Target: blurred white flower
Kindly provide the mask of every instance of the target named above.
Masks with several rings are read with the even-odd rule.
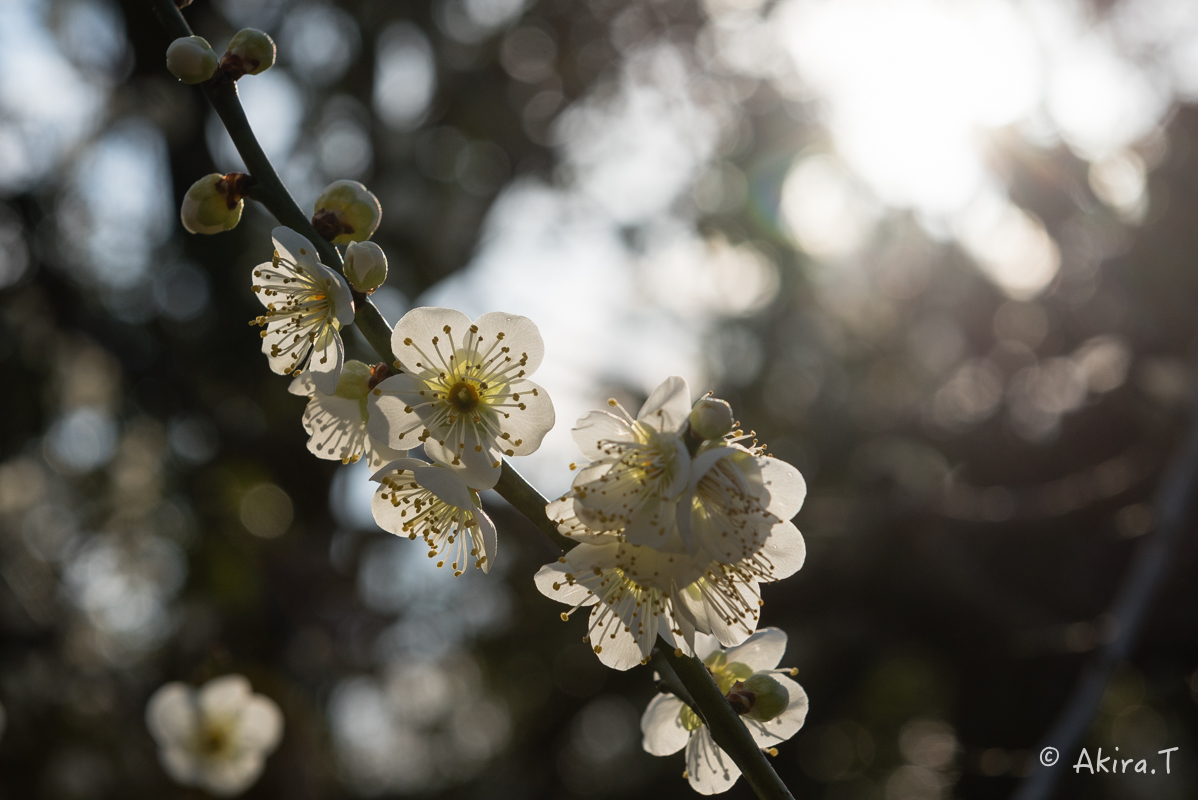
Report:
[[[574,512],[582,523],[596,531],[621,531],[625,540],[633,544],[669,548],[679,497],[687,486],[691,459],[684,440],[691,408],[689,389],[684,379],[672,376],[654,390],[635,419],[613,399],[608,403],[617,412],[593,411],[581,418],[573,430],[574,439],[582,454],[593,461],[581,469],[573,482]]]
[[[289,388],[289,393],[310,398],[302,419],[305,430],[309,433],[308,449],[320,459],[341,460],[343,464],[355,463],[365,454],[369,466],[375,469],[404,456],[405,452],[392,449],[368,434],[370,390],[376,385],[379,372],[360,361],[351,360],[346,362],[339,378],[335,395],[324,394],[317,389],[310,372],[305,372],[293,380]]]
[[[381,528],[397,535],[407,535],[411,540],[421,536],[430,549],[429,558],[440,557],[437,566],[442,567],[448,558],[456,576],[462,575],[468,556],[473,557],[477,568],[488,572],[495,557],[497,545],[496,529],[490,518],[483,512],[478,495],[459,474],[449,468],[409,458],[401,458],[389,464],[372,477],[381,484],[372,501],[372,513]]]
[[[421,307],[408,312],[393,329],[392,348],[404,372],[386,379],[375,388],[370,425],[371,434],[392,447],[403,449],[422,442],[427,456],[461,473],[472,489],[491,489],[499,479],[502,457],[532,454],[555,422],[553,404],[544,389],[527,379],[541,363],[545,347],[536,325],[526,317],[496,312],[486,314],[473,322],[462,313],[447,308]],[[419,436],[404,439],[416,430]]]
[[[159,688],[150,699],[145,713],[148,728],[158,744],[160,761],[171,778],[182,785],[199,787],[217,796],[234,796],[248,789],[260,776],[266,758],[276,747],[282,735],[283,719],[278,705],[266,696],[253,694],[249,681],[241,675],[227,675],[211,680],[197,690],[176,681]]]
[[[764,750],[791,738],[803,726],[808,710],[808,698],[801,686],[785,676],[795,674],[794,670],[776,669],[786,649],[787,635],[776,628],[764,628],[739,645],[724,652],[712,637],[700,636],[695,643],[696,655],[703,659],[721,691],[732,699],[755,743]],[[685,747],[686,776],[693,789],[706,796],[729,790],[741,773],[736,764],[716,745],[703,721],[681,700],[671,694],[662,693],[653,698],[642,717],[643,748],[649,753],[660,756],[670,755]],[[770,695],[785,691],[784,709],[777,713],[783,702],[771,696],[772,706],[766,714],[757,710],[753,692],[746,689],[758,684],[770,686]]]
[[[271,368],[276,373],[297,375],[307,367],[317,388],[325,394],[335,394],[344,360],[344,347],[338,330],[354,321],[354,310],[351,292],[343,277],[319,262],[317,251],[306,238],[286,227],[276,227],[272,232],[275,251],[272,261],[258,265],[253,272],[253,290],[268,311],[251,323],[263,327],[263,352],[267,354]]]

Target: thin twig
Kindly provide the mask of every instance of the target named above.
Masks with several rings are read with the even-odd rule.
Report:
[[[1013,800],[1049,800],[1071,757],[1090,728],[1114,671],[1128,656],[1134,646],[1151,604],[1168,572],[1174,554],[1187,529],[1192,509],[1194,488],[1198,483],[1198,408],[1194,408],[1195,419],[1187,440],[1172,462],[1163,480],[1154,504],[1157,527],[1140,546],[1109,613],[1115,635],[1100,651],[1084,672],[1065,707],[1035,752],[1033,770],[1020,787]],[[1055,763],[1046,767],[1039,757],[1045,748],[1055,748],[1059,755]]]
[[[671,693],[684,703],[702,718],[702,715],[690,694],[660,648],[654,648],[652,655],[652,663],[658,674],[657,688],[661,691]]]

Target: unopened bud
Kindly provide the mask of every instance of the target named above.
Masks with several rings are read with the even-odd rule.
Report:
[[[252,177],[238,172],[225,175],[214,173],[197,180],[187,191],[181,207],[180,215],[183,226],[187,231],[197,234],[213,234],[232,229],[238,224],[244,205],[243,199],[252,182]]]
[[[349,360],[344,363],[342,371],[339,377],[335,395],[347,399],[361,399],[366,397],[369,391],[369,384],[372,372],[371,367],[361,361]]]
[[[261,30],[246,28],[235,34],[228,44],[227,50],[220,63],[221,70],[234,81],[246,74],[256,75],[268,69],[274,64],[276,56],[276,46],[271,37]]]
[[[343,269],[350,284],[354,289],[364,293],[371,293],[385,282],[388,271],[387,259],[381,247],[375,243],[368,242],[350,242],[345,253]]]
[[[732,430],[734,423],[733,412],[730,405],[724,400],[710,397],[703,397],[693,407],[689,417],[690,427],[696,436],[704,440],[720,439]]]
[[[348,180],[339,180],[329,185],[317,199],[312,222],[318,233],[335,244],[367,241],[377,228],[381,217],[381,207],[376,197],[360,182]]]
[[[207,41],[201,37],[194,36],[179,38],[172,42],[167,51],[167,66],[170,72],[184,83],[195,84],[209,80],[215,72],[219,61],[218,56]]]
[[[781,683],[766,673],[756,673],[742,682],[737,682],[728,692],[726,696],[730,704],[737,713],[760,722],[765,722],[773,719],[785,712],[789,704],[789,692]]]

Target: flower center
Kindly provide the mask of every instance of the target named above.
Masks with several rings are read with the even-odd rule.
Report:
[[[225,750],[229,742],[229,732],[225,726],[216,724],[210,724],[205,727],[200,736],[199,748],[202,753],[209,756],[214,756]]]
[[[460,412],[468,412],[474,410],[479,403],[480,398],[477,390],[471,383],[464,381],[459,381],[452,386],[447,394],[447,398]]]

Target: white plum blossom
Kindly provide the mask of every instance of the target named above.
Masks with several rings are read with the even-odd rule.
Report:
[[[608,400],[615,412],[593,411],[581,418],[573,430],[574,439],[580,450],[592,462],[581,468],[573,483],[575,514],[586,525],[596,531],[620,531],[627,542],[659,548],[670,546],[679,498],[688,486],[691,459],[682,435],[686,432],[691,405],[688,386],[681,377],[670,377],[653,391],[635,419],[614,400]]]
[[[325,394],[317,389],[310,373],[306,371],[293,380],[289,388],[289,393],[310,398],[302,418],[303,426],[309,435],[308,450],[319,458],[340,461],[345,464],[357,462],[364,455],[370,467],[377,469],[390,462],[405,456],[405,452],[391,449],[368,433],[370,391],[377,382],[378,368],[374,369],[359,361],[351,360],[344,365],[334,394]]]
[[[555,421],[553,406],[544,389],[527,379],[541,363],[545,347],[536,325],[526,317],[496,312],[486,314],[473,322],[461,312],[443,308],[423,307],[408,312],[395,327],[391,344],[403,373],[388,378],[373,389],[379,414],[371,413],[371,433],[395,449],[409,449],[421,442],[428,457],[460,472],[473,489],[491,489],[499,479],[502,456],[528,455],[535,451]]]
[[[267,354],[271,368],[275,373],[298,375],[307,367],[317,388],[325,394],[335,394],[344,359],[344,348],[339,332],[342,327],[353,323],[355,314],[350,288],[342,276],[320,262],[315,247],[305,237],[286,227],[277,227],[271,232],[275,250],[271,261],[259,265],[253,269],[253,290],[268,311],[250,323],[262,327],[263,352]]]
[[[497,550],[496,529],[491,519],[483,512],[478,493],[469,487],[462,477],[449,468],[410,458],[403,458],[390,463],[372,477],[381,484],[371,501],[374,519],[384,530],[413,539],[421,537],[429,548],[429,558],[440,557],[436,565],[441,568],[448,560],[455,576],[463,574],[468,557],[473,557],[476,567],[488,573]]]
[[[786,676],[796,674],[794,670],[776,669],[786,649],[787,635],[776,628],[763,628],[737,647],[722,651],[712,637],[696,637],[695,654],[702,659],[722,692],[741,701],[733,704],[742,714],[741,718],[758,747],[765,750],[791,738],[803,726],[808,710],[808,698],[801,686]],[[741,774],[739,767],[717,746],[703,722],[684,702],[672,694],[662,693],[652,700],[641,718],[644,750],[654,755],[667,756],[685,748],[686,776],[693,789],[708,796],[727,791]],[[771,697],[767,714],[753,708],[754,695],[744,687],[755,683],[769,684],[779,697]]]
[[[647,662],[658,636],[683,653],[692,653],[696,632],[713,634],[729,646],[741,642],[755,630],[761,603],[758,582],[726,577],[713,563],[708,568],[684,552],[667,552],[619,541],[579,544],[556,562],[543,566],[534,577],[537,587],[546,596],[573,607],[561,615],[565,620],[580,607],[591,607],[588,625],[588,642],[603,664],[623,671]],[[603,542],[603,534],[592,534],[598,542]]]
[[[253,693],[249,681],[241,675],[226,675],[209,681],[197,690],[176,681],[159,688],[150,699],[146,711],[147,725],[158,745],[160,761],[171,778],[182,785],[198,787],[214,795],[227,797],[239,794],[251,786],[261,774],[267,757],[277,746],[282,735],[283,719],[277,704],[268,697]]]
[[[733,565],[763,581],[781,580],[801,567],[805,549],[801,535],[790,521],[798,512],[806,495],[805,481],[793,465],[732,442],[709,442],[700,447],[692,462],[688,485],[680,502],[690,513],[677,515],[679,533],[689,552],[704,552],[723,565]],[[782,556],[780,564],[772,559]]]

